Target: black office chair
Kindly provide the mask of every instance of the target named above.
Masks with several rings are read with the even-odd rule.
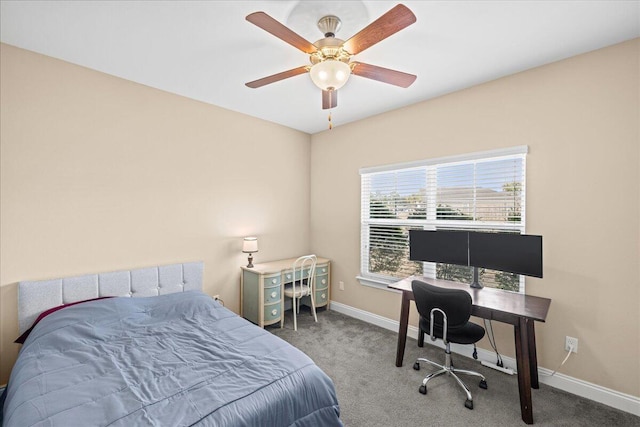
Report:
[[[488,389],[485,377],[478,372],[454,368],[451,361],[450,343],[465,344],[476,344],[485,334],[484,328],[469,321],[472,307],[472,298],[466,290],[445,289],[417,280],[412,280],[412,287],[417,308],[420,314],[419,327],[419,343],[421,347],[424,337],[424,333],[428,332],[432,340],[442,339],[445,345],[445,364],[441,365],[425,358],[418,358],[414,365],[415,370],[420,370],[420,362],[429,363],[441,369],[426,376],[423,380],[418,392],[427,394],[427,382],[435,377],[446,373],[452,376],[465,391],[467,396],[465,407],[473,410],[473,403],[472,396],[468,388],[456,374],[464,374],[481,377],[479,388]]]

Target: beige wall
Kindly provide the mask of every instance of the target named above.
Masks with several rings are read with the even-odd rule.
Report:
[[[640,214],[638,67],[639,43],[638,39],[508,77],[312,136],[311,167],[311,236],[314,250],[333,258],[333,300],[392,319],[398,319],[400,299],[397,294],[360,285],[354,277],[359,274],[360,210],[359,168],[522,145],[529,145],[527,164],[527,232],[544,236],[544,279],[526,279],[526,293],[553,299],[546,324],[536,325],[540,366],[555,369],[564,356],[564,336],[569,335],[579,338],[579,352],[560,370],[564,374],[640,397],[640,320],[639,272]],[[513,356],[513,333],[511,327],[495,324],[502,353]],[[337,282],[345,281],[345,291],[338,291]],[[333,118],[339,119],[339,108]]]
[[[312,136],[226,110],[193,101],[5,45],[0,47],[0,383],[5,382],[19,347],[11,342],[17,334],[16,281],[39,279],[200,259],[205,261],[205,291],[220,294],[231,309],[238,310],[238,266],[247,260],[240,252],[240,237],[254,233],[261,238],[257,262],[287,257],[311,250],[333,259],[333,300],[397,320],[400,301],[396,294],[361,286],[354,278],[359,272],[359,168],[363,167],[472,152],[524,144],[529,145],[527,231],[545,235],[545,279],[527,279],[527,293],[553,298],[547,324],[537,325],[540,366],[554,369],[562,359],[565,334],[580,338],[580,350],[562,369],[563,373],[635,396],[639,396],[640,289],[640,182],[638,54],[640,43],[636,40],[509,77]],[[500,350],[513,356],[512,330],[496,323]],[[304,198],[311,187],[310,208],[289,203],[292,193]],[[337,289],[339,279],[346,283],[345,292]],[[311,177],[304,171],[311,161]],[[612,217],[625,228],[611,224]],[[312,245],[304,244],[310,234]]]
[[[209,294],[219,293],[228,307],[237,311],[239,302],[239,266],[247,261],[241,251],[241,236],[258,235],[260,248],[256,262],[308,253],[309,219],[308,203],[310,144],[309,135],[274,124],[150,88],[3,44],[0,48],[0,157],[0,347],[0,384],[6,382],[19,347],[11,341],[17,337],[17,297],[16,282],[185,261],[205,260],[204,288]]]

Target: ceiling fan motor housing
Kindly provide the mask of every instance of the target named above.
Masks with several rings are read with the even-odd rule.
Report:
[[[313,44],[318,50],[310,55],[310,60],[313,65],[326,60],[335,60],[347,63],[349,63],[351,55],[342,48],[345,41],[335,37],[335,33],[341,28],[341,21],[336,15],[328,15],[323,17],[318,21],[317,25],[319,29],[325,36],[325,38],[318,40]]]
[[[334,37],[327,37],[317,41],[313,44],[318,50],[310,55],[310,60],[313,65],[326,60],[337,60],[343,62],[348,63],[351,55],[342,48],[344,41]]]
[[[320,31],[327,37],[335,37],[335,35],[341,26],[341,20],[336,16],[332,15],[328,15],[323,17],[318,21],[317,25]]]

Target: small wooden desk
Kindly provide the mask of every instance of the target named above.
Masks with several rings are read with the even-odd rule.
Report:
[[[533,424],[531,388],[539,389],[534,323],[536,321],[545,322],[551,299],[509,292],[491,288],[475,289],[466,284],[417,276],[412,276],[387,286],[402,292],[402,298],[399,333],[397,347],[396,366],[401,367],[403,363],[407,332],[410,302],[414,297],[411,285],[412,280],[417,279],[437,286],[454,289],[463,289],[471,295],[473,302],[472,315],[482,318],[510,324],[514,326],[514,333],[521,412],[523,421],[528,424]]]
[[[298,258],[292,258],[256,264],[251,268],[243,266],[240,278],[240,315],[261,327],[277,323],[283,324],[284,300],[283,296],[284,285],[293,281],[292,274],[292,264]],[[316,308],[325,306],[329,309],[331,288],[330,284],[330,259],[317,257],[314,288],[314,300]]]

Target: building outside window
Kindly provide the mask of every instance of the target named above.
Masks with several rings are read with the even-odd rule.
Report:
[[[525,179],[527,146],[509,148],[473,154],[361,169],[361,274],[358,279],[364,284],[383,287],[390,283],[412,275],[422,275],[428,277],[471,283],[473,272],[472,267],[435,263],[409,261],[409,230],[471,230],[508,233],[525,233]],[[479,268],[479,282],[486,286],[520,292],[524,292],[524,278],[515,274]]]

